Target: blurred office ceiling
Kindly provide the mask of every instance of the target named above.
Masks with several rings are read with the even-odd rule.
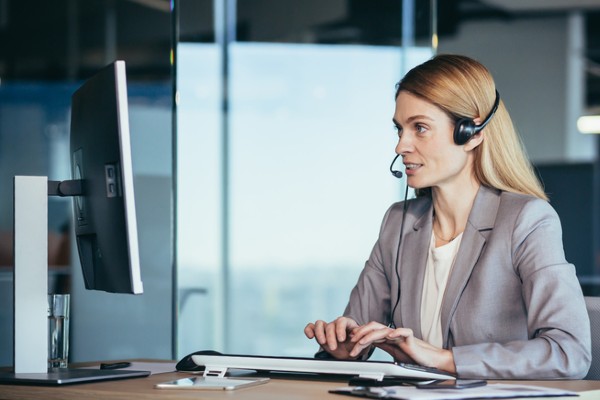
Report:
[[[136,80],[170,80],[170,52],[173,32],[170,0],[0,0],[0,80],[39,80],[60,81],[86,78],[99,68],[116,58],[127,59],[129,77]],[[401,44],[400,33],[401,0],[259,0],[237,0],[236,37],[238,41],[396,45]],[[575,10],[581,10],[586,19],[587,106],[600,106],[600,0],[438,0],[438,32],[441,39],[457,34],[462,22],[475,20],[486,21],[544,17],[550,15],[559,15]],[[180,41],[213,42],[215,37],[213,18],[213,0],[177,0],[180,24],[178,28]],[[430,5],[429,0],[416,0],[416,40],[428,40]]]
[[[105,65],[117,58],[125,58],[128,63],[128,74],[139,79],[168,79],[170,72],[171,24],[170,3],[166,0],[0,0],[0,80],[48,80],[52,81],[75,80],[88,77],[101,66]]]
[[[500,12],[506,13],[506,18],[532,17],[549,15],[553,14],[558,15],[566,12],[581,11],[585,17],[586,31],[585,35],[586,45],[585,53],[586,63],[586,104],[588,108],[597,109],[600,105],[600,0],[483,0],[479,1],[467,0],[458,0],[462,4],[475,3],[480,3],[487,7],[495,9]]]

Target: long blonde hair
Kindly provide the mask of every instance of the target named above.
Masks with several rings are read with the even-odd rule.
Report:
[[[496,93],[495,83],[489,71],[480,63],[468,57],[456,55],[438,55],[409,71],[397,86],[396,99],[401,91],[407,91],[443,109],[455,122],[460,118],[484,119],[490,112],[494,104]],[[474,172],[477,180],[484,185],[506,191],[531,195],[547,200],[546,195],[525,152],[522,142],[515,129],[509,114],[501,100],[498,109],[482,132],[484,139],[475,150]]]

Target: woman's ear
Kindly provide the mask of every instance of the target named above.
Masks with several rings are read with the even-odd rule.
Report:
[[[464,150],[467,151],[471,151],[480,145],[483,141],[484,140],[483,131],[481,131],[476,134],[472,136],[468,142],[464,145]]]

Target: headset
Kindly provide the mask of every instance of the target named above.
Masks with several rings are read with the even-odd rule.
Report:
[[[495,101],[491,111],[485,119],[480,125],[476,125],[472,118],[459,118],[456,122],[454,131],[453,136],[455,144],[459,145],[463,145],[467,143],[472,137],[483,129],[490,121],[497,110],[499,105],[500,100],[500,96],[497,90],[495,92],[496,94]]]

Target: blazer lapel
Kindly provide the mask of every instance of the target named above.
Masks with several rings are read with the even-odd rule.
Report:
[[[430,241],[431,237],[433,209],[431,202],[430,205],[421,216],[417,216],[416,220],[412,227],[407,227],[409,231],[404,235],[401,253],[400,271],[401,299],[400,305],[401,311],[401,327],[412,328],[414,335],[418,338],[422,338],[421,325],[421,301],[423,289],[423,285]]]
[[[473,269],[478,260],[486,242],[487,233],[482,233],[493,229],[500,200],[500,191],[481,186],[476,197],[462,238],[460,247],[447,283],[441,308],[441,322],[444,348],[448,348],[450,322],[461,295],[469,279]]]

